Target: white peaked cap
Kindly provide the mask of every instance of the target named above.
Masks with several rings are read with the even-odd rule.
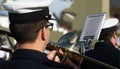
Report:
[[[51,15],[49,13],[49,8],[48,8],[50,4],[51,4],[53,0],[14,0],[16,1],[8,2],[3,4],[4,9],[8,11],[9,15],[9,18],[10,22],[15,24],[15,23],[19,24],[26,23],[34,23],[40,21],[40,20],[49,19],[51,18]]]
[[[119,22],[120,21],[116,18],[108,18],[110,19],[106,19],[104,25],[103,23],[102,29],[110,28],[111,27],[116,26]]]
[[[16,0],[11,2],[5,3],[4,3],[3,7],[10,13],[25,13],[37,11],[41,10],[43,10],[39,8],[35,10],[36,9],[28,9],[30,8],[43,7],[48,7],[51,3],[53,0]]]

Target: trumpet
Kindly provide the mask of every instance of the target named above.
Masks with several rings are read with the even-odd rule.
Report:
[[[60,59],[61,59],[61,63],[64,63],[65,59],[68,58],[74,63],[79,66],[81,63],[83,59],[84,58],[80,56],[79,53],[73,52],[71,51],[67,48],[63,48],[58,45],[54,43],[48,43],[47,47],[45,48],[50,51],[53,50],[57,50],[57,51],[61,49],[63,51],[64,55],[60,55],[59,53],[57,54]]]

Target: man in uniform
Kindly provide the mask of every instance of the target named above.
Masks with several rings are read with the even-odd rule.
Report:
[[[116,40],[117,38],[116,31],[117,33],[117,27],[118,29],[117,25],[119,21],[117,20],[119,19],[113,18],[109,18],[111,19],[107,19],[104,24],[102,28],[102,29],[99,39],[99,43],[98,41],[95,45],[95,48],[94,49],[89,51],[85,53],[85,55],[97,60],[98,60],[105,63],[118,68],[120,69],[120,51],[115,47],[117,44]],[[103,66],[102,66],[98,64],[93,63],[86,60],[83,60],[82,64],[81,65],[81,69],[108,69],[107,67]]]
[[[18,48],[12,55],[11,60],[7,61],[1,61],[0,64],[0,69],[73,69],[73,67],[69,65],[65,64],[58,63],[59,60],[57,59],[55,55],[56,51],[52,51],[50,54],[46,55],[44,52],[44,49],[45,51],[49,39],[50,31],[52,28],[53,24],[51,23],[49,23],[50,16],[49,13],[49,9],[48,7],[52,1],[53,0],[26,0],[23,2],[22,0],[19,0],[8,3],[5,3],[3,7],[8,11],[9,15],[10,25],[9,25],[12,36],[16,39]],[[55,61],[54,59],[55,56]],[[58,62],[55,62],[56,61]]]

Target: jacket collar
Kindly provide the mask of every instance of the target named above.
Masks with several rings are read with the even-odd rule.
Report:
[[[102,40],[98,42],[95,44],[95,47],[114,47],[114,46],[110,40]]]
[[[38,51],[29,49],[20,49],[16,50],[12,55],[12,59],[11,57],[12,61],[14,59],[28,59],[40,61],[48,61],[48,60],[45,53],[42,53]],[[43,60],[43,58],[44,58],[44,59]]]

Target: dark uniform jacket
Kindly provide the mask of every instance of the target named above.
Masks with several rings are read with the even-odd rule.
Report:
[[[120,50],[119,50],[113,46],[113,44],[108,40],[103,41],[105,42],[99,42],[95,44],[95,49],[90,51],[86,52],[86,56],[88,56],[95,59],[108,64],[118,68],[120,69]],[[81,65],[81,69],[109,69],[107,68],[106,68],[103,66],[96,64],[92,62],[90,62],[86,60],[84,60]]]
[[[48,60],[46,56],[47,55],[38,51],[32,50],[23,49],[19,49],[18,51],[17,49],[15,53],[13,53],[11,60],[5,61],[1,61],[0,64],[0,69],[74,69],[72,67],[67,65],[58,63],[53,61]]]

